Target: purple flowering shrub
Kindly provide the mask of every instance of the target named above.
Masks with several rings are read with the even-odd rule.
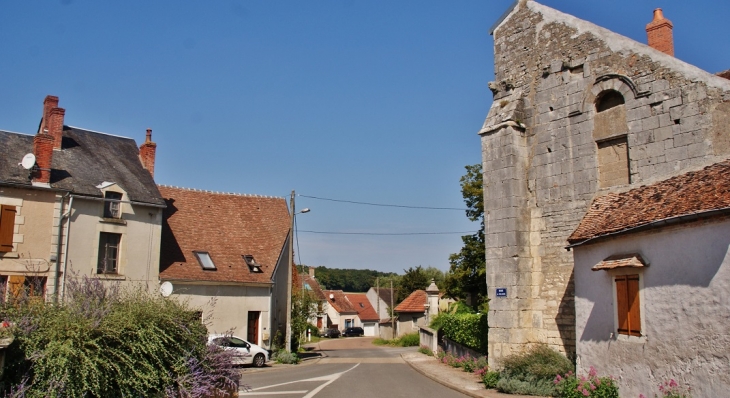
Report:
[[[569,372],[563,375],[558,374],[553,381],[557,390],[559,398],[582,398],[586,397],[595,398],[619,398],[618,386],[613,378],[609,376],[602,377],[598,377],[596,369],[591,365],[588,376],[576,376],[573,372]]]
[[[65,298],[62,303],[54,304],[36,300],[0,304],[0,318],[9,324],[15,339],[6,352],[6,360],[0,394],[9,397],[181,397],[190,398],[220,396],[237,389],[241,373],[233,366],[231,353],[207,344],[207,331],[198,314],[183,303],[148,293],[143,289],[122,291],[116,283],[105,282],[93,277],[73,275],[67,281]]]
[[[688,386],[680,386],[678,382],[673,379],[668,380],[670,381],[665,381],[658,386],[662,398],[691,398],[691,388]],[[647,398],[642,394],[640,394],[640,398]]]

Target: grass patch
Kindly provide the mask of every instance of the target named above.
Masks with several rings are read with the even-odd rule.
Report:
[[[386,345],[391,346],[404,347],[419,346],[420,342],[420,338],[418,332],[406,334],[398,338],[390,340],[387,339],[377,338],[373,340],[373,344],[378,345]]]

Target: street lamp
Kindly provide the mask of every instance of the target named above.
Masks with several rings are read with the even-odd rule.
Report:
[[[299,212],[295,212],[295,191],[293,190],[291,194],[290,202],[291,210],[291,227],[289,237],[289,256],[287,277],[286,316],[286,325],[285,346],[286,352],[291,352],[291,330],[292,308],[292,276],[294,252],[294,236],[295,216],[298,214],[311,212],[309,208],[304,208]]]

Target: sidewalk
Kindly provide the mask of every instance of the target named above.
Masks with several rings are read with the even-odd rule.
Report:
[[[440,363],[437,358],[417,352],[409,352],[401,355],[402,359],[415,370],[425,376],[445,386],[474,398],[536,398],[522,395],[504,394],[492,389],[486,389],[478,376],[444,364]]]

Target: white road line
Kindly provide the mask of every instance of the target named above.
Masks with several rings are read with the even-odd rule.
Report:
[[[251,396],[256,395],[277,395],[301,393],[306,393],[308,390],[297,391],[275,392],[259,392],[257,391],[301,382],[326,381],[326,382],[314,389],[302,398],[312,398],[325,387],[333,382],[346,373],[356,368],[359,364],[359,363],[345,371],[328,375],[312,378],[293,381],[267,386],[260,387],[248,390],[243,390],[238,392]]]

